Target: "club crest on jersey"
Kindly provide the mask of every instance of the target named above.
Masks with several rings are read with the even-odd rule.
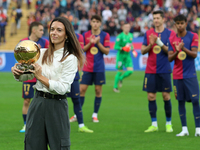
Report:
[[[90,50],[91,54],[96,55],[98,52],[98,48],[94,47],[93,46]]]
[[[178,57],[179,60],[184,60],[186,57],[186,53],[184,51],[180,51],[182,52],[179,52]]]
[[[153,47],[153,51],[155,54],[159,54],[161,51],[161,47],[157,45]]]

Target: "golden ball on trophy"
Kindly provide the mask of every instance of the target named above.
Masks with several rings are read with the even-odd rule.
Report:
[[[14,50],[14,56],[16,60],[20,63],[21,63],[21,65],[17,65],[17,68],[20,70],[24,71],[26,73],[30,73],[29,70],[33,70],[34,68],[31,64],[35,63],[39,58],[40,54],[40,49],[37,43],[33,41],[29,40],[26,40],[19,42],[16,46]]]

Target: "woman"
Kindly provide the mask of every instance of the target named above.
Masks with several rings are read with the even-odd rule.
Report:
[[[17,81],[24,81],[28,79],[32,79],[34,76],[37,78],[37,82],[35,86],[36,93],[30,105],[29,110],[27,116],[27,120],[25,136],[25,150],[47,150],[47,145],[49,145],[52,150],[70,150],[70,128],[68,112],[68,105],[65,93],[70,91],[71,84],[74,79],[78,64],[83,65],[84,60],[83,53],[80,51],[81,47],[78,41],[74,32],[72,24],[64,17],[58,17],[53,20],[50,25],[49,38],[49,47],[46,51],[41,49],[40,57],[37,62],[33,65],[35,69],[31,70],[32,74],[23,74],[23,71],[18,70],[15,66],[20,63],[18,63],[11,69]]]

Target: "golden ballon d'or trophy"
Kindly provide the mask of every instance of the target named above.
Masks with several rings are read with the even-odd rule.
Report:
[[[37,43],[33,42],[35,41],[28,40],[24,40],[24,41],[19,42],[16,46],[14,50],[14,56],[16,60],[20,63],[22,64],[18,65],[17,64],[17,69],[24,71],[25,75],[26,74],[32,73],[28,70],[34,70],[34,68],[31,64],[35,63],[39,58],[40,54],[40,48]]]

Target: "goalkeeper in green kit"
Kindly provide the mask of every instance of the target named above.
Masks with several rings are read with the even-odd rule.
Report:
[[[115,74],[115,79],[113,91],[117,93],[119,93],[120,92],[118,88],[118,83],[120,88],[121,86],[122,88],[122,83],[123,79],[129,76],[133,73],[133,65],[130,51],[132,50],[133,52],[134,57],[137,57],[137,53],[134,49],[132,42],[133,38],[133,34],[129,32],[131,27],[129,23],[125,23],[123,26],[123,32],[118,35],[116,39],[115,46],[114,44],[114,49],[118,51],[117,53],[116,60],[116,67],[118,70],[116,76]],[[127,68],[126,69],[126,72],[123,73],[123,67]]]

